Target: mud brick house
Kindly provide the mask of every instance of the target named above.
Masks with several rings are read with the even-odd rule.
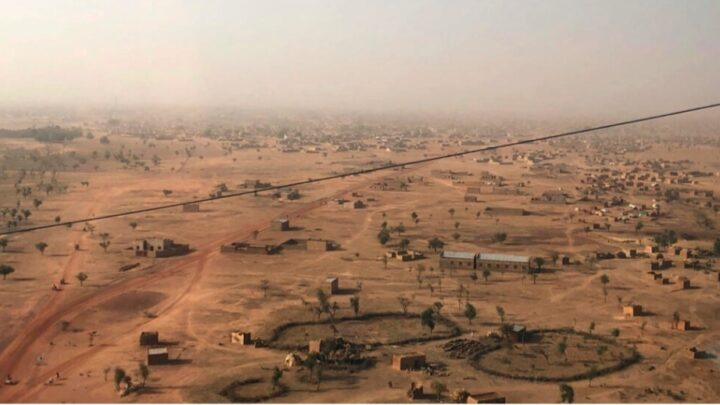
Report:
[[[486,207],[484,211],[484,215],[489,216],[524,216],[530,214],[522,208],[516,208],[494,207]]]
[[[260,254],[269,255],[277,253],[280,249],[278,246],[272,245],[257,244],[253,244],[242,242],[234,242],[228,245],[222,245],[220,249],[221,253],[237,253],[256,254]]]
[[[475,265],[476,253],[466,252],[444,251],[440,254],[439,265],[441,269],[474,269]]]
[[[623,315],[626,317],[630,317],[641,316],[642,314],[642,306],[640,305],[628,305],[623,307]]]
[[[309,251],[329,251],[334,249],[334,245],[332,241],[319,239],[307,239],[306,244],[306,249]]]
[[[149,348],[147,352],[147,365],[158,365],[167,364],[169,361],[169,353],[167,347],[159,347],[155,348]]]
[[[142,346],[153,346],[159,344],[159,332],[155,331],[149,332],[151,331],[144,331],[140,333],[139,344]]]
[[[422,259],[425,257],[423,253],[415,251],[409,250],[392,250],[385,253],[388,259],[393,258],[404,262],[406,261],[410,261]]]
[[[133,242],[133,249],[136,256],[151,257],[158,257],[156,258],[168,257],[186,254],[190,251],[188,244],[176,244],[172,239],[152,238],[140,239]]]
[[[408,370],[412,370],[421,368],[426,365],[426,358],[425,354],[421,353],[406,353],[402,354],[394,354],[392,360],[392,368],[399,371]]]
[[[321,339],[317,340],[310,340],[308,344],[308,352],[311,353],[322,353],[323,349],[323,347],[327,344]]]
[[[690,321],[684,320],[679,320],[676,325],[676,329],[682,331],[687,331],[691,329],[691,326]]]
[[[193,213],[200,212],[200,204],[198,203],[190,203],[188,204],[184,204],[182,207],[182,211],[188,213]]]
[[[271,187],[271,183],[264,183],[259,180],[245,180],[245,181],[241,186],[242,188],[251,189],[255,189],[259,190],[264,189]]]
[[[283,218],[281,219],[277,219],[272,222],[272,230],[277,231],[289,231],[290,229],[290,223],[288,219],[287,218]]]
[[[338,278],[334,277],[327,277],[325,281],[329,295],[337,294],[339,291],[339,282]]]
[[[690,359],[696,359],[701,358],[701,354],[702,352],[695,347],[691,347],[684,351],[685,356]]]
[[[523,325],[517,324],[513,324],[506,330],[507,336],[512,342],[524,342],[527,332],[527,328]]]
[[[248,345],[252,345],[253,343],[251,336],[251,333],[247,332],[231,332],[230,340],[232,344]]]

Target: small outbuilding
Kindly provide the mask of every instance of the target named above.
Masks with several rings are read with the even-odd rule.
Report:
[[[697,359],[701,357],[701,351],[700,351],[695,347],[691,347],[684,351],[685,356],[690,359]]]
[[[690,321],[686,320],[679,320],[676,325],[676,329],[682,331],[687,331],[691,329],[691,326]]]
[[[231,339],[231,344],[250,345],[254,344],[253,343],[250,332],[231,332],[230,341]]]
[[[392,368],[399,371],[420,369],[426,365],[426,358],[425,354],[421,353],[406,353],[402,354],[394,354],[392,360]]]
[[[339,282],[338,278],[334,277],[327,277],[325,281],[329,295],[337,294],[339,291]]]
[[[159,332],[155,331],[143,331],[140,335],[139,342],[141,346],[153,346],[159,344]]]
[[[155,348],[149,348],[147,354],[147,365],[156,365],[167,364],[169,360],[169,353],[167,347],[159,347]]]
[[[324,345],[324,341],[321,339],[317,339],[319,340],[310,340],[308,344],[308,352],[311,353],[321,353]]]
[[[279,218],[281,219],[277,219],[272,222],[272,230],[279,231],[289,231],[290,229],[290,224],[289,219],[285,218]]]
[[[642,314],[642,306],[640,305],[627,305],[623,307],[623,315],[626,317],[630,317],[641,316]]]

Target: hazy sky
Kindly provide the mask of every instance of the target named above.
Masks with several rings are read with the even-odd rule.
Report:
[[[506,1],[390,1],[127,1],[0,0],[0,105],[91,104],[144,104],[215,105],[244,107],[474,113],[592,113],[643,112],[720,101],[720,1]]]

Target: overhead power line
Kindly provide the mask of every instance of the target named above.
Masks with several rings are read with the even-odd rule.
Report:
[[[426,158],[398,163],[341,174],[309,179],[265,188],[239,192],[213,197],[191,200],[110,214],[56,223],[6,231],[4,235],[23,233],[64,226],[69,226],[80,223],[92,222],[178,207],[188,204],[201,203],[237,197],[304,185],[370,173],[398,168],[457,157],[475,153],[484,152],[571,136],[604,130],[677,115],[720,107],[720,102],[706,105],[612,123],[540,137],[510,142],[498,145],[494,145]]]

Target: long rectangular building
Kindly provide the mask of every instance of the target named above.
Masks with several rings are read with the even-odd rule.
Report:
[[[459,252],[455,251],[443,251],[440,256],[439,265],[440,269],[480,269],[518,271],[529,271],[531,257],[526,256],[510,255],[506,254],[486,253]]]

